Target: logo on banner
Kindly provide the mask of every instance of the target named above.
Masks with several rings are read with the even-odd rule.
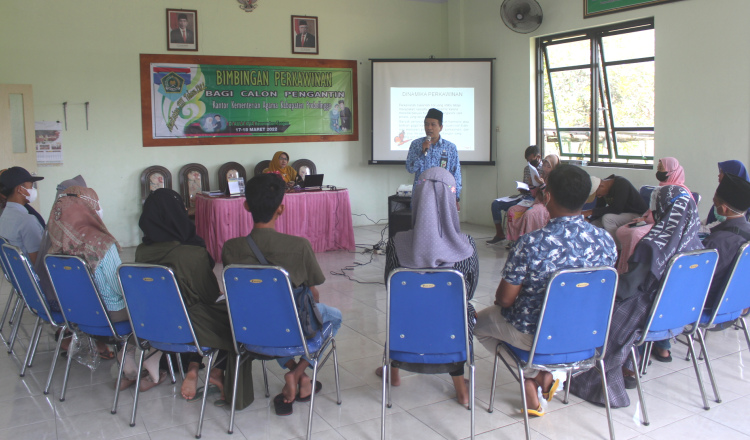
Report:
[[[161,79],[161,83],[166,93],[181,93],[183,88],[184,83],[184,79],[175,73],[174,72],[170,72]]]

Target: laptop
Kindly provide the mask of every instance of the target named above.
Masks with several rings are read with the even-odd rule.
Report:
[[[322,186],[323,182],[324,174],[312,174],[307,176],[306,176],[302,186],[307,189],[312,188],[318,189]]]

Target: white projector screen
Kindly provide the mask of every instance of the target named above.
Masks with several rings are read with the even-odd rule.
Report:
[[[372,156],[370,164],[404,164],[412,141],[425,136],[424,129],[424,118],[429,108],[436,108],[444,113],[441,137],[456,144],[461,164],[495,164],[491,160],[492,59],[408,60],[372,59]]]

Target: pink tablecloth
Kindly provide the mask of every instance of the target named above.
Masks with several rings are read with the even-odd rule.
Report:
[[[308,238],[315,253],[341,249],[354,250],[355,245],[349,196],[348,190],[299,193],[287,193],[284,199],[285,210],[276,223],[277,232]],[[246,235],[252,230],[253,224],[252,216],[243,207],[244,197],[232,198],[223,197],[213,198],[199,194],[196,198],[195,221],[198,235],[206,241],[208,251],[217,262],[221,262],[221,253],[223,245],[229,239]]]

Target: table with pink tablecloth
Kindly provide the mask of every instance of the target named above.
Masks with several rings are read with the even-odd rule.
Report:
[[[284,198],[285,212],[276,220],[276,231],[306,238],[310,241],[314,252],[322,252],[341,249],[354,250],[355,245],[350,202],[348,190],[287,193]],[[210,197],[200,194],[195,197],[195,219],[197,234],[205,240],[208,251],[216,261],[220,263],[223,244],[229,239],[249,234],[253,227],[252,216],[244,208],[245,197]]]

